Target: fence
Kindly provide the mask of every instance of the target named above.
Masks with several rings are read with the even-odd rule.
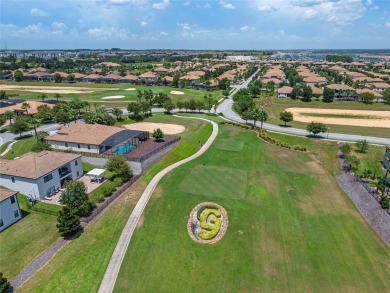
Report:
[[[379,204],[381,200],[381,197],[379,193],[358,176],[355,173],[354,178],[354,179],[360,183],[373,197]],[[385,210],[390,214],[390,209]]]
[[[181,138],[182,137],[177,137],[162,146],[143,156],[138,158],[135,158],[129,157],[130,162],[131,161],[138,162],[142,162],[149,158],[155,154],[168,147],[173,144],[177,143]]]
[[[119,187],[116,190],[110,197],[105,198],[105,201],[95,208],[88,217],[83,217],[79,220],[82,222],[88,223],[91,221],[98,215],[109,205],[120,195],[140,178],[140,175],[133,176],[130,180]]]
[[[51,215],[54,216],[58,216],[58,212],[56,211],[54,211],[42,208],[36,207],[30,204],[28,204],[27,207],[28,209],[38,212]]]

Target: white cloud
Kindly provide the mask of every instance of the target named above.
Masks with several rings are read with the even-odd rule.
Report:
[[[373,4],[373,1],[371,0],[367,0],[366,2],[366,6],[367,5],[369,6]]]
[[[53,21],[51,25],[52,29],[53,29],[57,31],[63,31],[67,29],[67,26],[63,23],[55,21],[54,22]]]
[[[386,27],[390,27],[390,22],[388,22],[386,23],[385,24]]]
[[[41,17],[48,16],[48,13],[45,11],[41,10],[37,8],[32,8],[30,11],[31,16],[37,17]]]
[[[170,1],[168,0],[162,0],[164,1],[152,4],[152,8],[158,10],[163,10],[169,7],[170,3]]]
[[[159,35],[162,36],[166,36],[169,34],[166,32],[162,31],[162,33],[161,31]]]
[[[278,9],[274,7],[267,5],[261,5],[257,7],[258,10],[262,12],[270,12],[277,11]]]
[[[178,26],[183,29],[186,30],[190,30],[191,28],[191,26],[187,23],[177,23],[177,27]]]
[[[140,27],[145,27],[149,24],[145,21],[141,21],[140,23]]]
[[[288,18],[297,20],[302,19],[311,19],[315,18],[324,21],[330,22],[339,25],[351,25],[353,22],[361,17],[366,9],[363,3],[364,0],[297,0],[293,1],[279,0],[273,0],[271,5],[269,0],[257,0],[254,7],[261,12],[273,12],[277,13],[277,16],[281,18]]]
[[[133,34],[128,34],[125,30],[121,29],[111,28],[92,28],[87,31],[88,35],[98,39],[123,39],[121,40],[137,37],[137,35]]]
[[[191,2],[189,1],[185,1],[183,4],[183,6],[190,6],[191,4]]]
[[[222,8],[227,9],[233,9],[237,8],[232,4],[230,3],[226,3],[226,2],[222,0],[218,3],[220,4]]]
[[[250,26],[244,25],[246,26],[243,26],[239,29],[242,31],[251,31],[255,30],[255,28]]]
[[[203,9],[210,9],[211,7],[212,6],[208,3],[206,3],[202,5],[198,4],[197,3],[196,8]]]
[[[108,5],[126,5],[130,4],[135,5],[142,5],[147,3],[147,0],[104,0],[101,2]]]

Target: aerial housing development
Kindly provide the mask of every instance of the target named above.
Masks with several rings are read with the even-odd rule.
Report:
[[[1,1],[0,29],[0,292],[204,292],[387,292],[390,273],[390,33],[389,4],[385,1],[343,0],[295,1],[222,1],[118,0],[65,2],[33,1]]]

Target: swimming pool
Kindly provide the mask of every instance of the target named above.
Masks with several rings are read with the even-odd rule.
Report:
[[[125,145],[120,145],[116,151],[114,152],[117,154],[124,154],[129,153],[132,149],[136,148],[136,146],[132,144],[127,144]]]

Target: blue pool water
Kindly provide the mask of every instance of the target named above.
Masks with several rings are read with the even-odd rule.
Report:
[[[124,154],[129,153],[132,149],[136,148],[136,146],[132,144],[125,144],[127,145],[122,145],[118,147],[118,149],[114,152],[117,154]]]

